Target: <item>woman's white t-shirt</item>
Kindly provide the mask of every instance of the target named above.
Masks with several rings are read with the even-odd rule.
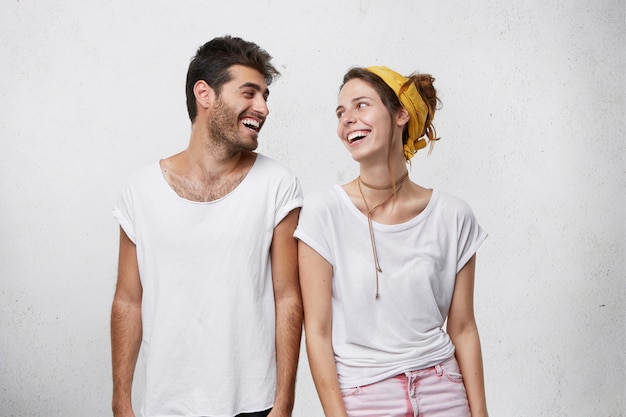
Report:
[[[366,216],[357,209],[341,186],[336,185],[326,190],[306,195],[295,236],[320,254],[333,268],[332,293],[332,338],[340,387],[346,388],[370,384],[404,372],[433,366],[453,356],[455,348],[443,328],[450,306],[457,274],[475,253],[487,235],[477,222],[470,208],[464,201],[445,193],[433,190],[430,202],[420,214],[405,223],[388,225],[372,222],[381,270],[379,274],[380,299],[375,299],[376,283],[373,255]]]

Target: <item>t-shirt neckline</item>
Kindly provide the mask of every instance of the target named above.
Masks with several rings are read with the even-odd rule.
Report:
[[[397,230],[403,230],[407,228],[415,226],[425,220],[429,215],[437,201],[439,196],[439,191],[436,189],[430,189],[432,193],[428,202],[424,209],[414,217],[402,223],[392,224],[384,224],[372,220],[372,224],[376,229],[392,231]],[[333,187],[343,203],[351,213],[361,221],[367,224],[367,216],[358,209],[354,204],[345,190],[340,184],[337,184]]]

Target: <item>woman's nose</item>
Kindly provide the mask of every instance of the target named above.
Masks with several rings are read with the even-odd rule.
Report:
[[[342,118],[342,122],[346,125],[350,125],[354,123],[355,123],[355,118],[352,112],[350,112],[346,111],[343,116]]]

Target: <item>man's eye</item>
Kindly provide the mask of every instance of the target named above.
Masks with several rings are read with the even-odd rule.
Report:
[[[343,117],[344,113],[342,110],[341,112],[337,112],[336,115],[338,119],[341,119]]]

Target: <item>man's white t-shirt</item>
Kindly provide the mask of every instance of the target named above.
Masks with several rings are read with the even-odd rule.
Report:
[[[237,188],[219,200],[208,202],[193,202],[178,196],[165,181],[158,163],[152,164],[134,174],[123,187],[113,214],[127,235],[135,243],[143,292],[142,308],[143,334],[141,349],[146,371],[143,411],[144,416],[232,416],[239,413],[265,410],[273,405],[276,381],[275,356],[275,324],[270,252],[273,230],[290,211],[302,205],[302,192],[297,178],[281,165],[267,157],[258,155],[253,167]]]

